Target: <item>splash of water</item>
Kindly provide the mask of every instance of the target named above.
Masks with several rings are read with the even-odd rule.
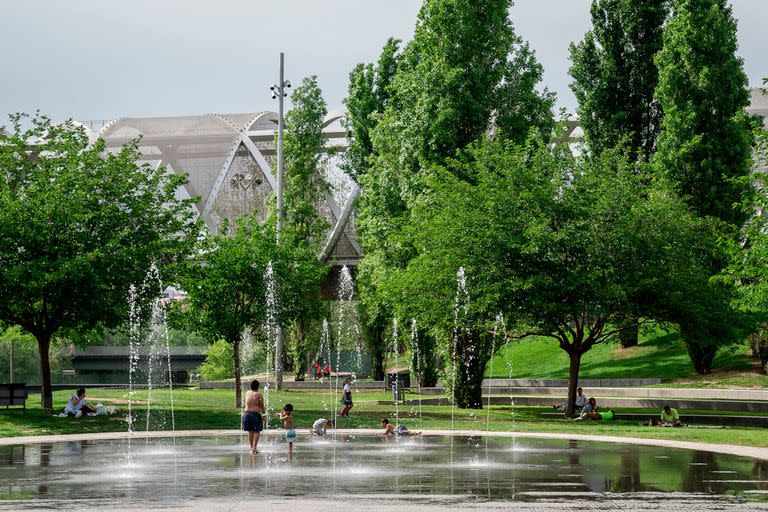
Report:
[[[264,387],[264,405],[266,413],[264,422],[265,428],[265,434],[267,434],[270,415],[270,380],[272,367],[273,347],[276,347],[279,327],[278,322],[278,312],[277,289],[276,279],[274,273],[273,262],[270,260],[267,265],[264,275],[266,286],[266,293],[265,297],[266,305],[266,320],[265,324],[266,338],[265,342],[266,364],[266,377]],[[274,361],[275,368],[282,362]]]
[[[128,439],[128,449],[127,458],[129,463],[133,460],[132,443],[136,427],[136,420],[134,410],[135,395],[141,369],[141,355],[143,351],[147,355],[145,371],[146,379],[146,407],[145,430],[164,430],[170,426],[174,445],[176,444],[175,431],[175,419],[170,341],[168,334],[166,308],[162,298],[163,285],[158,268],[153,264],[148,271],[141,286],[131,285],[128,293],[129,319],[128,415],[127,419]],[[165,386],[167,387],[168,404],[163,404],[163,394],[155,394]],[[170,425],[168,425],[167,414],[170,414]],[[161,407],[154,407],[158,401]],[[144,444],[149,444],[149,437]],[[145,302],[150,297],[149,303]]]
[[[395,415],[395,426],[399,425],[399,402],[398,398],[400,394],[400,375],[398,369],[399,360],[398,345],[398,323],[396,317],[393,321],[392,349],[395,359],[394,368],[393,403]]]
[[[467,286],[466,276],[464,267],[460,266],[457,272],[457,287],[454,304],[454,325],[452,333],[452,353],[451,404],[451,431],[454,427],[456,402],[456,390],[458,367],[458,348],[460,332],[466,328],[461,323],[468,315],[470,298]]]
[[[423,378],[422,374],[423,364],[418,337],[417,320],[412,317],[411,324],[411,348],[415,353],[416,376],[418,383],[418,395],[419,393],[418,401],[419,421],[420,429],[423,429],[423,418],[422,395],[422,384]]]

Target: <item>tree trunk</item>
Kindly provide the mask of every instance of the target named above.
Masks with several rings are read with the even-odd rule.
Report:
[[[35,337],[37,341],[38,345],[40,361],[41,404],[43,409],[52,410],[52,394],[51,383],[50,360],[49,355],[51,338],[51,334],[36,334]]]
[[[454,393],[457,405],[461,408],[476,409],[482,409],[482,382],[485,368],[488,358],[476,356],[483,353],[480,336],[478,332],[465,332],[460,335],[457,352],[453,357],[457,357],[457,380]]]
[[[619,339],[621,347],[625,349],[636,346],[638,345],[639,333],[638,319],[633,317],[626,320],[619,334]]]
[[[576,347],[571,347],[569,354],[569,375],[568,390],[567,405],[565,413],[566,417],[573,417],[575,413],[575,403],[578,385],[579,377],[581,354],[580,350]]]
[[[238,335],[232,340],[233,346],[234,365],[235,381],[235,402],[237,410],[242,408],[242,396],[241,373],[240,346],[240,339]]]
[[[384,343],[383,339],[384,331],[384,327],[376,325],[373,330],[372,357],[373,366],[372,368],[373,380],[379,381],[380,380],[385,380],[384,362],[385,356]]]
[[[685,344],[696,373],[704,375],[711,373],[713,363],[718,347],[712,344],[703,345],[691,342]]]

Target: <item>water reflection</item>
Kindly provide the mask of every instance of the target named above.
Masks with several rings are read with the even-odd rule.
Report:
[[[479,439],[426,437],[419,439],[388,439],[370,436],[342,437],[333,440],[298,439],[293,462],[287,461],[281,438],[266,438],[260,454],[251,455],[237,438],[179,439],[174,446],[153,445],[145,453],[138,451],[130,462],[120,458],[120,443],[107,441],[0,447],[0,480],[3,492],[0,496],[0,511],[5,500],[47,499],[62,505],[108,496],[120,500],[123,506],[140,508],[147,503],[173,503],[197,498],[286,496],[319,497],[388,496],[439,502],[450,495],[452,501],[479,501],[544,500],[567,496],[588,496],[595,500],[637,499],[637,495],[672,496],[677,500],[700,499],[701,494],[767,501],[768,463],[728,455],[663,448],[579,441],[526,439],[523,445],[514,450],[510,439],[498,438]]]

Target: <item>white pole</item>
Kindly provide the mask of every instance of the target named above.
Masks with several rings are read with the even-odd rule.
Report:
[[[277,157],[278,161],[277,182],[277,241],[279,244],[282,226],[283,214],[283,135],[284,91],[285,86],[284,73],[284,53],[280,52],[280,60],[278,90],[278,102],[279,106],[278,117],[278,138]],[[276,389],[281,390],[283,381],[282,364],[283,343],[282,345],[282,329],[278,320],[276,327],[275,340],[275,381]]]

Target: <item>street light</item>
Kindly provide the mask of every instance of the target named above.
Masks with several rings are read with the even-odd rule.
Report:
[[[280,52],[279,80],[277,84],[273,84],[270,88],[272,95],[272,99],[278,99],[278,137],[277,158],[278,162],[277,179],[277,221],[276,232],[277,242],[279,243],[281,234],[283,215],[283,125],[284,99],[287,95],[286,89],[291,87],[291,82],[284,79],[284,53]],[[278,390],[282,388],[283,379],[282,368],[282,355],[283,351],[282,338],[282,329],[278,322],[275,331],[275,385]]]

